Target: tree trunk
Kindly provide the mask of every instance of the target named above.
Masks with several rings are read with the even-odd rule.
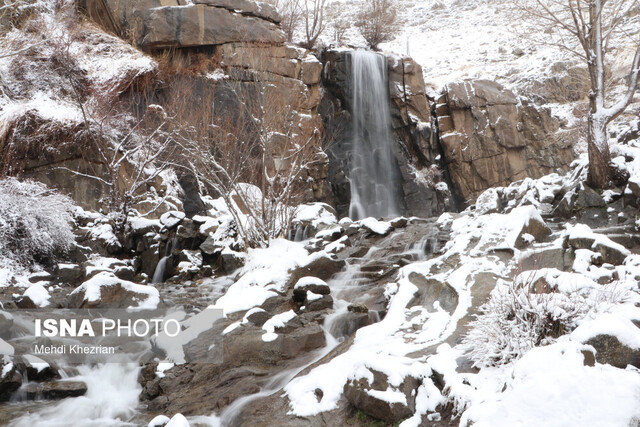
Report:
[[[588,127],[588,151],[589,161],[588,178],[587,183],[594,188],[609,188],[611,176],[610,158],[610,154],[606,131],[606,125],[604,121],[593,116],[595,115],[590,113]]]

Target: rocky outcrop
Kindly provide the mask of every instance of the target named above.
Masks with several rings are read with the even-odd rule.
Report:
[[[265,3],[258,3],[247,0],[232,1],[228,0],[199,0],[189,5],[183,0],[138,0],[130,1],[108,0],[101,2],[82,0],[79,5],[90,17],[107,29],[126,39],[132,40],[144,48],[190,47],[208,45],[216,45],[233,42],[250,41],[265,43],[282,43],[285,39],[284,33],[277,27],[280,17],[272,7]]]
[[[405,213],[425,217],[436,215],[447,207],[448,201],[446,191],[440,193],[422,179],[432,165],[436,164],[439,151],[434,139],[430,109],[422,76],[422,68],[410,58],[387,57],[388,69],[389,99],[395,138],[393,146],[398,176],[401,176],[401,186],[397,192],[401,194],[399,202]],[[350,154],[352,150],[351,129],[352,90],[351,61],[350,51],[340,50],[326,50],[321,57],[324,65],[323,83],[327,89],[321,107],[327,133],[332,137],[331,145],[328,151],[330,161],[329,178],[334,194],[338,213],[342,216],[347,214],[350,198],[349,178],[348,174]]]
[[[557,170],[567,169],[574,157],[571,139],[559,132],[559,123],[547,110],[538,108],[520,99],[511,91],[492,81],[479,80],[449,84],[437,102],[436,113],[444,159],[452,181],[455,193],[466,202],[472,202],[484,189],[505,184],[527,177],[537,178]]]
[[[248,41],[267,43],[281,43],[285,41],[285,35],[274,23],[258,18],[245,16],[226,9],[207,4],[196,4],[185,6],[153,8],[148,10],[144,22],[144,34],[140,42],[141,46],[147,48],[186,47],[209,45],[216,45],[233,42]]]

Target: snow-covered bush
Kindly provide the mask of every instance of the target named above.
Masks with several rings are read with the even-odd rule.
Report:
[[[590,315],[603,310],[625,299],[626,292],[617,290],[615,284],[586,286],[566,286],[566,283],[578,278],[578,274],[557,272],[562,275],[577,276],[573,278],[563,278],[552,278],[543,270],[523,272],[510,282],[500,281],[485,304],[480,307],[481,314],[470,324],[471,328],[464,340],[464,346],[475,366],[479,367],[504,365],[518,359],[534,347],[551,344],[557,338],[575,329],[581,320]],[[590,281],[586,277],[580,276],[585,282]]]
[[[14,178],[0,179],[0,265],[4,264],[9,267],[22,267],[27,268],[37,264],[48,264],[69,250],[74,241],[74,237],[70,223],[72,219],[71,212],[74,206],[71,199],[52,190],[43,184],[30,181],[20,181]]]

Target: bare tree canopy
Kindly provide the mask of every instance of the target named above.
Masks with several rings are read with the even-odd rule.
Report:
[[[367,42],[370,48],[376,50],[381,43],[391,40],[396,35],[400,28],[398,20],[397,7],[393,0],[364,0],[363,8],[357,16],[356,26],[359,28],[360,32]]]
[[[571,52],[586,63],[589,73],[591,88],[589,93],[590,107],[588,119],[589,182],[592,186],[602,188],[609,186],[611,177],[610,155],[607,137],[607,125],[624,112],[631,102],[637,89],[640,72],[640,21],[637,15],[640,4],[640,0],[518,0],[514,3],[524,16],[537,24],[539,34],[547,39],[546,44],[553,44]],[[626,88],[623,94],[616,99],[612,99],[608,96],[605,74],[608,54],[614,47],[618,49],[628,48],[635,50],[626,81]]]

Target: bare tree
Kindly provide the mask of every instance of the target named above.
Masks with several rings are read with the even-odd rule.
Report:
[[[316,124],[309,115],[299,114],[304,111],[304,95],[273,83],[273,75],[266,72],[248,71],[244,81],[226,80],[218,83],[215,96],[218,102],[224,103],[224,110],[216,111],[212,108],[192,113],[200,115],[200,120],[185,116],[184,123],[201,123],[198,127],[188,125],[177,131],[176,136],[183,151],[182,165],[190,170],[214,195],[222,197],[235,221],[239,235],[248,247],[264,246],[270,239],[285,235],[288,231],[296,205],[300,203],[306,186],[305,177],[318,153],[321,124]],[[265,68],[258,63],[262,60],[258,54],[246,59],[254,70]]]
[[[586,63],[589,73],[591,88],[589,95],[590,110],[588,116],[588,129],[587,138],[589,158],[589,185],[603,189],[610,186],[612,172],[607,130],[607,125],[622,114],[630,104],[637,89],[640,72],[640,31],[638,18],[633,18],[633,12],[640,4],[640,0],[518,0],[515,4],[524,15],[533,21],[546,36],[553,36],[550,42],[572,53]],[[612,47],[631,47],[635,52],[626,83],[626,89],[621,97],[612,101],[607,95],[607,85],[605,76],[607,60],[606,56]],[[630,25],[636,28],[628,33],[624,28]]]
[[[303,44],[305,48],[312,49],[315,45],[318,38],[322,33],[326,27],[326,23],[324,18],[326,2],[328,0],[304,0],[304,10],[305,32],[306,40]]]
[[[301,0],[269,0],[269,2],[278,12],[281,16],[282,20],[280,24],[287,37],[287,42],[292,42],[296,30],[301,20],[303,10],[300,4]]]
[[[356,25],[359,29],[361,34],[365,39],[371,49],[376,50],[378,49],[379,44],[393,39],[400,29],[396,6],[393,0],[364,0],[363,7],[357,16]]]

